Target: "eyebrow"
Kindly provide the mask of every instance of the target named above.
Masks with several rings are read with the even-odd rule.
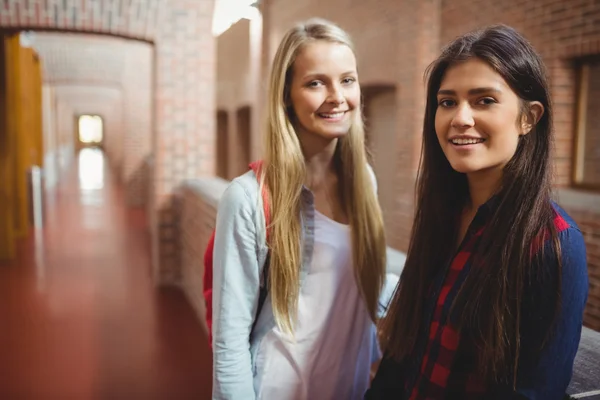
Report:
[[[313,78],[318,78],[327,77],[327,74],[323,73],[315,72],[310,72],[304,76],[304,79]],[[350,70],[340,74],[341,76],[352,75],[356,75],[358,71],[354,70]]]
[[[468,92],[469,95],[473,95],[487,93],[501,93],[501,90],[491,87],[480,87],[482,88],[478,88],[470,89]],[[439,90],[437,94],[438,95],[456,95],[456,91],[452,90]]]

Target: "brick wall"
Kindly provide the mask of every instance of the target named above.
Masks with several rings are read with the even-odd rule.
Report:
[[[263,120],[257,108],[259,91],[265,85],[260,80],[259,70],[261,32],[262,22],[259,18],[254,20],[243,19],[234,24],[217,38],[217,108],[222,114],[222,118],[227,117],[227,122],[222,125],[223,129],[218,129],[217,133],[226,132],[227,138],[222,141],[227,147],[227,151],[223,156],[222,163],[227,166],[223,168],[225,178],[230,179],[241,174],[246,171],[249,160],[257,158],[260,154]]]
[[[74,132],[73,109],[70,102],[57,99],[55,107],[57,140],[57,167],[60,175],[64,171],[70,166],[74,158],[74,144],[73,140]]]
[[[0,3],[0,29],[17,29],[50,30],[75,33],[95,33],[154,43],[153,93],[148,96],[154,100],[152,123],[155,135],[151,142],[155,151],[151,183],[152,195],[150,200],[153,242],[153,270],[157,282],[175,282],[179,276],[175,240],[169,232],[174,225],[176,213],[173,209],[172,195],[175,187],[185,179],[214,174],[215,58],[215,48],[211,30],[214,0],[172,0],[168,1],[150,0],[81,0],[77,1],[47,0],[8,0]],[[67,105],[56,103],[66,121],[70,111]],[[78,57],[83,53],[71,54],[71,59],[88,58],[92,56]],[[111,53],[103,55],[103,60],[111,63]],[[101,61],[97,66],[104,67]],[[125,106],[133,104],[128,101]]]
[[[125,154],[122,177],[126,187],[126,201],[129,206],[141,206],[145,204],[146,198],[145,188],[150,177],[146,161],[152,152],[153,123],[152,110],[153,91],[152,86],[152,71],[153,49],[150,45],[138,42],[134,43],[128,42],[123,46],[126,53],[122,82],[124,100],[125,128],[123,139],[123,145]]]
[[[366,126],[367,144],[373,167],[378,179],[378,196],[383,214],[387,216],[391,215],[396,207],[397,188],[396,179],[397,170],[389,168],[389,160],[394,160],[396,149],[389,145],[396,140],[397,123],[396,114],[397,107],[396,102],[397,96],[395,87],[364,87],[362,91],[364,100],[364,110]],[[394,218],[385,218],[386,237],[394,237]]]
[[[193,1],[183,0],[171,0],[161,14],[155,50],[156,62],[155,82],[156,96],[156,134],[154,168],[154,207],[158,213],[156,222],[153,226],[154,252],[154,269],[158,280],[164,282],[179,281],[179,259],[175,240],[169,233],[176,225],[176,212],[173,208],[172,193],[183,180],[214,174],[215,170],[215,65],[216,59],[214,39],[211,34],[213,6],[212,0]]]
[[[8,28],[42,28],[54,30],[95,33],[99,33],[150,41],[155,39],[157,32],[157,20],[164,2],[157,0],[123,0],[119,1],[107,0],[79,0],[75,1],[59,0],[5,0],[0,7],[0,26]]]
[[[227,147],[227,151],[222,153],[226,159],[221,161],[226,165],[226,178],[231,179],[244,171],[243,160],[247,159],[250,150],[247,146],[243,147],[243,141],[240,137],[241,133],[248,133],[237,128],[238,120],[237,115],[239,110],[253,103],[252,93],[248,92],[250,65],[250,20],[242,19],[233,25],[217,38],[217,107],[223,118],[227,117],[227,123],[221,125],[217,132],[219,134],[225,133],[227,138],[223,142]]]
[[[600,332],[600,212],[593,212],[572,208],[567,211],[577,222],[585,238],[588,260],[590,285],[589,290],[588,303],[584,316],[586,325]]]
[[[577,223],[583,234],[586,243],[589,278],[590,282],[588,304],[585,314],[585,324],[591,328],[600,331],[600,204],[598,193],[569,188],[556,188],[555,199],[572,217]]]
[[[589,66],[589,71],[586,83],[584,81],[585,88],[581,88],[582,92],[584,89],[586,94],[585,120],[583,128],[583,141],[584,147],[581,156],[583,160],[582,183],[586,185],[594,186],[600,189],[600,107],[595,100],[600,96],[600,62],[595,62]],[[582,134],[580,127],[579,132]]]

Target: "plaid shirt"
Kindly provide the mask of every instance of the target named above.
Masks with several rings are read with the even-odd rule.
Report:
[[[414,385],[411,391],[407,381],[407,389],[411,392],[410,400],[419,400],[448,398],[475,399],[481,398],[486,394],[487,388],[485,383],[477,376],[474,349],[470,348],[470,343],[461,343],[459,334],[449,322],[450,307],[453,303],[473,264],[473,260],[477,255],[476,250],[483,233],[496,205],[494,197],[479,209],[447,271],[444,271],[445,276],[435,305],[429,329],[427,344],[418,372],[413,378]],[[561,232],[569,228],[569,224],[557,212],[554,222],[557,232]],[[547,239],[549,235],[543,234],[539,241],[534,242],[532,253],[536,253]]]
[[[370,389],[365,395],[365,400],[412,399],[474,399],[478,398],[509,399],[521,398],[562,399],[571,377],[574,358],[578,347],[588,287],[585,244],[581,233],[574,221],[559,207],[553,203],[556,212],[554,222],[559,238],[562,256],[562,277],[547,273],[549,280],[534,283],[528,290],[528,295],[523,299],[520,362],[516,391],[507,385],[486,386],[476,375],[476,352],[472,343],[465,337],[460,337],[450,321],[449,310],[458,292],[465,280],[477,255],[477,248],[496,205],[493,199],[480,207],[457,252],[449,264],[434,277],[429,295],[423,310],[422,330],[427,333],[419,337],[411,355],[401,362],[384,356]],[[561,283],[561,305],[556,326],[560,326],[541,353],[535,350],[540,341],[547,333],[555,314],[554,301],[555,285]],[[536,253],[540,247],[549,243],[547,235],[543,235],[532,245],[532,253]]]
[[[450,308],[471,267],[474,251],[479,243],[487,221],[491,213],[491,204],[488,202],[479,209],[447,271],[444,271],[445,277],[437,298],[429,327],[428,340],[418,374],[410,396],[410,400],[431,399],[439,399],[447,396],[449,378],[457,355],[460,339],[458,332],[448,323]],[[454,389],[459,391],[462,398],[477,397],[484,393],[486,389],[484,383],[480,381],[469,366],[473,366],[472,360],[465,362],[462,367],[461,382],[454,385],[463,387]]]

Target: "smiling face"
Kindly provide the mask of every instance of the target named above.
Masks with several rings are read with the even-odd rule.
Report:
[[[527,133],[531,128],[522,116],[520,99],[501,76],[485,62],[477,58],[472,58],[448,68],[443,78],[437,95],[438,105],[435,117],[435,129],[441,147],[452,168],[459,172],[468,174],[479,173],[501,173],[502,169],[515,154],[519,141],[519,136]]]
[[[352,114],[360,109],[360,89],[357,76],[356,59],[351,49],[346,45],[324,41],[315,41],[304,46],[297,56],[293,65],[293,73],[290,85],[290,96],[291,104],[295,116],[294,121],[299,136],[317,136],[323,139],[330,140],[336,139],[347,134],[352,124]]]

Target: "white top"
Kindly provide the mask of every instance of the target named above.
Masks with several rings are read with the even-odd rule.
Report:
[[[310,269],[299,295],[295,340],[284,334],[276,327],[266,334],[259,346],[256,358],[257,373],[253,381],[258,400],[347,400],[362,399],[368,387],[371,363],[381,356],[377,343],[375,326],[370,319],[354,277],[352,258],[350,228],[331,219],[316,211],[315,222],[314,252]]]

